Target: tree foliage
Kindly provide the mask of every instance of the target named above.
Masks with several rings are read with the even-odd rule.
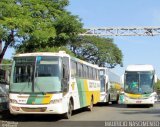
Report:
[[[100,66],[105,65],[112,68],[118,64],[122,64],[122,59],[123,57],[120,49],[114,44],[112,39],[95,37],[78,37],[77,35],[83,31],[82,27],[82,23],[78,17],[73,15],[69,12],[65,10],[65,7],[68,6],[69,2],[68,0],[1,0],[0,3],[0,44],[4,43],[3,51],[0,54],[0,64],[6,51],[9,46],[13,46],[18,50],[15,50],[19,53],[29,52],[44,51],[53,51],[66,50],[67,53],[74,55],[86,61],[100,65]],[[69,48],[73,53],[68,50]]]
[[[1,0],[0,3],[0,44],[4,43],[4,47],[2,52],[0,55],[0,64],[6,51],[9,46],[14,46],[19,49],[18,52],[34,51],[40,48],[48,47],[58,45],[58,46],[65,45],[80,32],[82,31],[82,24],[77,16],[74,16],[65,10],[65,7],[69,4],[68,0]]]
[[[92,63],[97,64],[100,66],[105,66],[110,68],[114,68],[117,64],[122,65],[122,61],[123,57],[121,50],[117,47],[117,45],[113,43],[113,39],[107,38],[103,38],[92,36],[86,36],[78,39],[76,43],[73,43],[69,45],[70,50],[79,58]]]
[[[158,79],[157,83],[156,83],[154,88],[158,93],[159,95],[160,93],[160,80]]]
[[[12,62],[12,60],[8,59],[3,59],[2,64],[11,64]]]
[[[11,68],[12,60],[10,59],[3,59],[2,62],[3,66],[0,66],[0,69],[6,70],[10,70]]]

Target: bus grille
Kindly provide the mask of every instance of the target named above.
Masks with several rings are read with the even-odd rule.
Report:
[[[31,108],[21,107],[22,110],[26,112],[45,112],[47,108],[46,107],[38,108]]]

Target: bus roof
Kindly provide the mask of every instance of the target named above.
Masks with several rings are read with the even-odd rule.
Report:
[[[101,69],[105,70],[105,74],[109,76],[110,78],[110,80],[115,80],[115,79],[120,82],[120,76],[112,70],[110,68],[104,67],[99,67],[100,71]]]
[[[154,71],[154,69],[152,65],[146,64],[136,64],[134,65],[128,65],[125,71]]]
[[[75,57],[73,57],[68,54],[64,51],[61,51],[57,52],[39,52],[29,53],[17,54],[13,57],[22,57],[37,56],[59,56],[64,57],[62,56],[69,57],[73,60],[87,65],[90,66],[98,68],[98,66],[94,64],[92,64],[88,62],[81,60]]]
[[[71,59],[80,63],[90,66],[94,67],[98,69],[99,69],[98,65],[89,63],[89,62],[84,61],[75,57],[71,57]]]
[[[69,56],[69,55],[62,51],[58,52],[39,52],[29,53],[17,54],[13,57],[23,57],[28,56],[26,57],[31,56]]]

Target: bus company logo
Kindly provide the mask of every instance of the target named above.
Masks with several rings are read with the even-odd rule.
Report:
[[[89,88],[95,88],[93,89],[97,88],[101,87],[99,86],[101,85],[95,82],[89,82]]]
[[[94,82],[89,82],[89,88],[94,88]]]

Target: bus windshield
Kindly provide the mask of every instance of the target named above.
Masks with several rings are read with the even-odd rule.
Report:
[[[60,58],[55,56],[39,56],[37,57],[18,57],[14,58],[14,61],[12,71],[12,75],[10,91],[13,92],[27,93],[31,93],[36,92],[34,93],[45,92],[56,92],[61,91],[61,80],[60,73]]]
[[[36,70],[35,87],[35,92],[41,92],[39,91],[48,92],[60,92],[61,90],[61,65],[60,58],[55,56],[53,57],[48,56],[46,57],[41,57],[39,61],[38,60],[36,66]]]
[[[135,94],[145,94],[152,93],[153,91],[153,84],[154,74],[151,72],[127,72],[126,75],[125,80],[126,78],[125,83],[125,92]]]

